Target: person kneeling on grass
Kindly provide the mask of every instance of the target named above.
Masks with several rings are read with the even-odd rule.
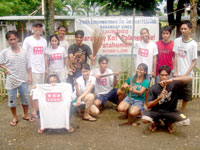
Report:
[[[33,100],[37,100],[39,101],[40,117],[40,128],[38,128],[38,133],[43,133],[47,129],[53,129],[66,128],[68,132],[73,132],[74,128],[70,125],[69,119],[70,121],[70,116],[71,102],[74,97],[72,90],[71,84],[65,83],[60,83],[60,80],[58,76],[54,74],[53,74],[49,76],[48,75],[47,82],[49,84],[38,84],[37,83],[36,88],[32,89],[31,93],[33,97]]]
[[[160,120],[164,120],[163,121],[168,124],[164,124],[168,127],[167,128],[170,133],[174,133],[173,124],[175,123],[178,125],[188,125],[190,124],[190,120],[184,114],[177,110],[177,106],[178,100],[181,96],[182,89],[186,86],[188,82],[192,80],[192,78],[188,76],[183,76],[170,79],[169,80],[171,70],[169,66],[164,65],[159,68],[158,73],[159,71],[160,82],[152,86],[149,90],[149,92],[147,100],[147,107],[151,110],[149,111],[145,111],[142,117],[143,122],[146,123],[152,123],[152,125],[148,128],[152,131],[155,131],[160,123]]]
[[[75,106],[77,106],[81,105],[81,102],[85,102],[85,108],[83,116],[84,121],[85,120],[92,121],[96,121],[96,118],[95,118],[91,116],[95,116],[99,114],[99,111],[97,107],[93,104],[95,97],[93,93],[92,93],[95,83],[96,80],[94,76],[90,76],[90,68],[89,64],[85,63],[82,66],[82,71],[81,69],[82,75],[82,76],[77,79],[78,80],[74,79],[74,85],[76,90],[76,94],[78,98],[77,98]]]
[[[131,100],[129,103],[129,96],[126,96],[124,100],[119,104],[118,109],[119,112],[123,112],[126,113],[129,108],[129,114],[135,117],[139,115],[143,109],[144,104],[145,100],[145,92],[148,88],[149,86],[149,82],[147,79],[148,68],[146,64],[142,63],[140,64],[139,64],[136,71],[136,75],[132,77],[133,86],[130,86],[130,77],[121,87],[122,91],[123,90],[126,88],[128,88],[131,93]],[[131,105],[130,110],[129,107],[130,105]]]

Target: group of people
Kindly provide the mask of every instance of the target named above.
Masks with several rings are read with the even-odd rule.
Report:
[[[123,114],[128,114],[135,117],[141,115],[144,123],[152,123],[149,130],[155,131],[160,124],[160,120],[164,120],[167,127],[170,133],[174,133],[173,125],[176,121],[177,124],[189,125],[189,119],[183,113],[187,103],[191,99],[192,91],[191,84],[192,71],[196,64],[197,58],[197,43],[191,39],[190,34],[192,26],[190,22],[183,22],[180,29],[183,36],[176,38],[174,42],[170,40],[171,28],[167,26],[162,29],[162,40],[155,43],[150,40],[150,34],[148,28],[143,28],[140,32],[142,41],[134,43],[136,58],[136,74],[128,78],[124,84],[122,84],[120,88],[116,88],[118,72],[114,72],[108,68],[108,57],[102,56],[98,59],[99,67],[91,70],[87,60],[89,58],[93,64],[96,60],[90,47],[83,43],[84,32],[81,30],[75,31],[75,43],[69,46],[68,42],[64,38],[66,31],[66,26],[58,26],[57,35],[51,35],[49,41],[49,47],[46,40],[41,35],[43,31],[43,25],[40,21],[33,22],[33,34],[25,39],[21,48],[18,43],[19,37],[16,31],[7,31],[6,38],[10,47],[0,52],[0,67],[4,69],[7,75],[5,88],[8,90],[8,104],[12,113],[13,118],[9,125],[16,126],[18,122],[16,110],[16,102],[17,88],[19,91],[24,112],[23,120],[32,121],[40,115],[41,119],[41,126],[37,131],[42,134],[46,128],[59,128],[64,127],[70,132],[74,131],[73,127],[69,124],[71,102],[79,111],[83,119],[89,121],[96,121],[97,116],[100,112],[102,107],[108,100],[117,105],[117,110]],[[47,110],[46,105],[54,111],[59,109],[59,112],[63,112],[64,121],[57,121],[58,125],[52,122],[61,117],[56,113],[51,113],[52,110]],[[156,84],[149,88],[149,84],[152,77],[156,77]],[[183,99],[182,106],[179,112],[177,106],[178,99]],[[132,42],[126,41],[116,32],[117,36],[126,44],[132,44]],[[29,97],[32,110],[30,117],[28,113]],[[62,102],[66,107],[58,106],[57,102]],[[42,109],[49,112],[50,115],[45,116]],[[68,72],[68,77],[66,81],[66,69]],[[148,110],[143,109],[145,104]],[[53,127],[48,125],[52,123]],[[85,107],[78,107],[83,105]]]

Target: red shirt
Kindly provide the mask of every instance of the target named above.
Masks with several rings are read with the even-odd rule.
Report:
[[[162,40],[158,40],[160,41],[156,42],[158,49],[157,62],[156,71],[156,75],[158,75],[158,71],[159,67],[163,65],[168,65],[172,71],[173,67],[173,62],[172,60],[174,56],[173,47],[174,45],[173,41],[171,41],[167,43],[164,43]]]

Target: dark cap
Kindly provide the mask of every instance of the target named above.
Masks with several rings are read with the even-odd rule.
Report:
[[[43,25],[40,21],[36,21],[34,22],[33,23],[33,27],[38,25],[43,26]]]

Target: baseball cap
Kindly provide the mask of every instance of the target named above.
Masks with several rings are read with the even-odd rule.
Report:
[[[33,26],[37,26],[38,25],[43,26],[43,24],[39,21],[35,21],[34,23],[33,21]]]

